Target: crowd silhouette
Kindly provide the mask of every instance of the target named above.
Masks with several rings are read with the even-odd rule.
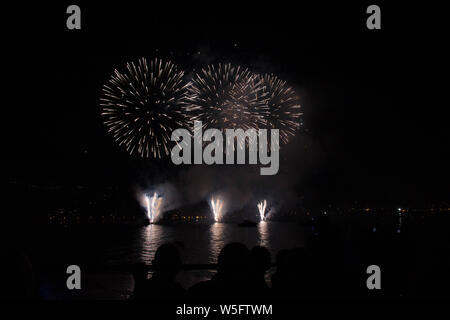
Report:
[[[442,297],[448,296],[450,256],[446,254],[449,242],[432,238],[433,234],[444,235],[445,226],[436,222],[430,230],[426,230],[426,237],[419,240],[406,233],[405,238],[358,229],[353,237],[347,237],[345,233],[336,232],[325,218],[317,222],[315,231],[304,246],[277,251],[273,264],[270,251],[265,246],[256,246],[250,249],[242,243],[234,242],[224,245],[217,258],[217,272],[208,280],[197,283],[186,289],[176,279],[183,267],[180,251],[180,243],[167,243],[160,246],[156,251],[152,265],[153,271],[150,279],[148,266],[142,263],[134,266],[132,273],[134,278],[134,289],[130,299],[138,300],[157,299],[244,297],[258,298],[297,297],[321,297],[392,298],[429,296]],[[4,262],[0,264],[0,270],[2,299],[40,299],[38,291],[40,287],[39,278],[26,254],[17,250],[8,250],[0,252]],[[382,271],[382,290],[368,290],[366,283],[368,276],[366,268],[373,264],[379,265]]]
[[[186,290],[177,282],[176,278],[181,266],[180,254],[176,245],[168,243],[161,246],[157,249],[153,263],[154,272],[151,278],[147,280],[147,271],[144,265],[138,265],[134,273],[135,289],[132,298],[137,300],[148,299],[189,297],[205,299],[206,298],[243,297],[262,298],[296,296],[330,296],[343,290],[336,279],[340,279],[339,270],[333,265],[328,264],[332,259],[327,259],[321,254],[314,254],[303,248],[295,248],[288,250],[280,250],[276,256],[275,271],[271,276],[265,277],[272,266],[271,254],[268,249],[262,246],[255,246],[250,250],[242,243],[234,242],[226,245],[222,248],[217,259],[217,273],[213,275],[211,279],[197,283]]]
[[[175,297],[183,297],[186,293],[182,286],[175,280],[181,266],[180,254],[176,245],[168,243],[161,245],[157,250],[153,262],[154,271],[153,276],[149,279],[147,279],[147,270],[144,264],[138,264],[133,273],[135,284],[133,298],[138,300],[145,299],[153,299]]]
[[[273,266],[270,251],[262,246],[256,246],[250,249],[241,243],[230,243],[224,246],[217,257],[217,272],[209,280],[197,283],[185,291],[176,282],[176,272],[180,266],[179,253],[176,245],[162,245],[154,257],[168,257],[159,251],[171,251],[177,258],[171,257],[174,262],[170,279],[167,283],[166,291],[158,289],[160,293],[176,296],[183,294],[188,297],[212,298],[221,297],[250,297],[254,298],[265,297],[275,298],[280,297],[328,298],[339,297],[376,299],[427,296],[443,297],[448,295],[446,289],[450,281],[449,273],[445,271],[450,265],[449,256],[435,251],[427,255],[419,250],[423,245],[407,234],[402,238],[395,234],[383,233],[363,229],[353,233],[351,237],[344,232],[338,232],[330,223],[328,217],[322,216],[317,219],[314,232],[303,247],[281,250],[277,252]],[[369,290],[366,282],[368,278],[367,267],[374,264],[378,265],[382,271],[382,290]],[[146,298],[158,293],[148,291],[140,296],[137,289],[135,298]],[[150,283],[153,278],[159,279],[159,272],[157,269],[152,279],[142,281]],[[448,246],[448,242],[437,242],[443,247]],[[423,260],[420,256],[428,256],[428,260]],[[136,288],[140,287],[138,278]],[[440,227],[434,223],[434,228]]]
[[[177,282],[176,277],[181,268],[180,252],[176,245],[168,243],[161,246],[157,249],[153,263],[154,271],[151,278],[147,280],[147,271],[144,265],[138,265],[134,271],[135,289],[132,298],[137,300],[146,299],[187,297],[202,298],[245,297],[260,298],[294,296],[330,296],[342,291],[343,287],[338,283],[341,276],[335,265],[330,265],[331,259],[325,258],[323,253],[316,255],[304,248],[295,248],[288,250],[280,250],[276,256],[275,271],[270,278],[266,276],[272,265],[271,255],[268,249],[262,246],[255,246],[250,250],[242,243],[235,242],[225,245],[221,250],[217,259],[217,272],[208,280],[197,283],[186,290]]]

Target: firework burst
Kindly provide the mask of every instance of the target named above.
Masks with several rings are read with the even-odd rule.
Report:
[[[188,88],[190,107],[192,111],[196,111],[199,120],[201,120],[205,128],[230,129],[240,128],[246,130],[252,128],[257,129],[260,125],[264,123],[264,115],[267,110],[266,102],[261,97],[264,93],[261,85],[261,81],[247,69],[229,64],[210,65],[194,74],[193,78]]]
[[[282,80],[273,75],[264,74],[266,75],[257,77],[262,84],[263,88],[263,94],[259,97],[264,100],[264,102],[268,108],[265,114],[265,123],[264,127],[268,129],[279,129],[280,138],[280,142],[286,144],[292,136],[294,136],[297,131],[301,126],[301,118],[302,114],[299,99],[292,87],[288,86],[285,81]]]
[[[108,81],[103,87],[100,102],[104,123],[119,145],[124,146],[130,154],[138,154],[142,157],[160,158],[170,154],[171,133],[177,128],[185,127],[189,119],[186,101],[186,85],[183,80],[184,72],[178,70],[176,66],[170,61],[165,62],[157,58],[149,61],[145,58],[141,58],[136,62],[127,63],[126,67],[123,72],[115,70]]]

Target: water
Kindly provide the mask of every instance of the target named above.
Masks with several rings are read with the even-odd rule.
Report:
[[[305,246],[312,230],[297,223],[279,222],[265,222],[253,227],[239,227],[235,224],[216,223],[211,225],[190,224],[176,225],[151,225],[143,227],[107,226],[100,225],[65,228],[43,228],[36,225],[23,226],[8,240],[27,251],[39,279],[40,293],[44,299],[125,299],[133,292],[134,284],[129,267],[138,262],[151,263],[158,247],[165,242],[178,242],[183,264],[203,264],[216,263],[217,256],[224,245],[231,242],[242,242],[250,248],[256,245],[266,246],[271,252],[273,261],[278,250]],[[351,214],[332,221],[332,243],[336,244],[338,256],[335,262],[351,274],[374,261],[389,265],[392,270],[390,284],[394,289],[414,295],[418,293],[427,292],[434,294],[434,290],[441,294],[449,287],[441,279],[448,279],[449,261],[448,214],[415,214],[399,215]],[[215,270],[183,270],[177,278],[183,287],[188,288],[198,282],[211,278]],[[67,276],[66,267],[73,264],[80,265],[82,272],[82,290],[67,290],[66,285]]]
[[[267,247],[274,258],[279,249],[286,249],[305,245],[306,230],[297,224],[273,222],[263,222],[254,227],[239,227],[235,224],[217,223],[210,225],[182,225],[174,226],[150,225],[140,230],[140,243],[143,245],[138,249],[140,258],[146,263],[150,264],[158,246],[166,242],[176,241],[181,243],[183,247],[181,250],[183,262],[188,264],[207,263],[216,263],[218,254],[225,244],[232,242],[239,242],[243,243],[250,248],[256,245],[261,245]]]
[[[76,264],[81,266],[84,276],[85,286],[81,296],[77,297],[78,293],[68,292],[64,287],[64,273],[58,272],[58,279],[53,272],[44,274],[43,279],[46,289],[44,293],[47,298],[61,297],[66,298],[89,298],[120,299],[128,297],[133,291],[134,284],[130,273],[126,272],[111,271],[111,267],[122,267],[126,268],[138,262],[151,264],[157,249],[161,244],[168,242],[178,242],[183,264],[205,264],[216,263],[219,252],[229,242],[240,242],[251,248],[256,245],[261,245],[267,247],[271,253],[274,261],[277,252],[282,249],[287,249],[304,246],[309,231],[297,223],[277,222],[263,222],[254,227],[240,227],[235,224],[219,223],[208,225],[195,224],[175,225],[150,225],[139,228],[129,229],[122,229],[96,228],[77,230],[68,230],[56,233],[47,233],[45,237],[35,238],[33,251],[40,260],[44,260],[46,265],[51,264],[65,265]],[[214,274],[215,270],[190,270],[181,272],[178,277],[181,284],[187,288],[200,281],[208,279]]]

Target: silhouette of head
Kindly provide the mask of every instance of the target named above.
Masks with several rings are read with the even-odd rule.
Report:
[[[172,277],[175,277],[179,270],[181,266],[181,261],[180,254],[178,249],[174,244],[167,243],[158,247],[154,257],[153,264],[155,271],[159,273],[163,273]]]
[[[224,274],[244,274],[248,271],[249,265],[249,259],[250,257],[248,248],[244,244],[240,243],[230,243],[225,246],[221,251],[218,258],[218,272]]]
[[[260,246],[256,246],[252,248],[251,253],[253,268],[255,272],[264,274],[270,267],[271,261],[271,255],[269,251],[266,247]]]
[[[309,263],[309,259],[307,257],[307,252],[305,248],[303,248],[298,247],[290,250],[288,256],[289,266],[292,272],[296,274],[299,274],[299,272],[307,272],[305,271]]]

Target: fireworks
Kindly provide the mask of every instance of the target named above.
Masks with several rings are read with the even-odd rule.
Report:
[[[115,70],[108,82],[103,86],[100,101],[104,123],[119,145],[124,146],[130,154],[138,154],[143,157],[159,158],[170,153],[169,145],[172,132],[178,128],[187,126],[188,110],[186,103],[186,86],[183,79],[184,72],[179,70],[172,62],[165,62],[156,58],[150,61],[142,57],[136,62],[127,63],[125,72]]]
[[[151,198],[147,195],[145,196],[146,202],[147,212],[147,216],[150,222],[151,223],[158,222],[161,218],[161,214],[162,204],[163,198],[158,196],[156,192],[155,192]]]
[[[261,85],[261,81],[247,69],[229,64],[210,65],[195,74],[188,88],[190,105],[191,104],[192,111],[197,111],[198,117],[203,123],[206,128],[215,128],[219,129],[236,128],[240,128],[246,130],[250,128],[257,128],[264,123],[264,114],[268,111],[264,99],[260,98],[264,93]]]
[[[229,64],[210,65],[195,75],[188,88],[191,111],[196,111],[196,118],[202,121],[205,128],[231,129],[238,128],[245,130],[253,128],[279,129],[281,142],[286,144],[301,126],[300,118],[302,114],[299,99],[292,87],[288,86],[286,82],[273,75],[254,75],[247,69]]]
[[[211,207],[213,212],[214,218],[214,219],[216,222],[220,221],[223,217],[223,201],[219,199],[216,198],[216,201],[213,197],[210,202]]]
[[[180,71],[171,61],[164,62],[157,58],[150,60],[142,58],[135,62],[127,63],[124,71],[115,70],[108,81],[103,87],[100,102],[104,123],[118,144],[123,147],[131,154],[136,154],[146,158],[161,158],[170,154],[171,134],[176,129],[190,127],[195,119],[203,122],[203,129],[214,128],[221,130],[230,129],[241,129],[245,131],[249,129],[279,129],[281,143],[287,143],[301,125],[301,116],[299,100],[293,89],[274,75],[256,75],[245,68],[228,63],[224,64],[209,65],[195,73],[189,83],[184,78],[184,71]],[[239,140],[238,146],[242,149],[250,144],[248,140],[244,141]],[[236,138],[226,141],[227,145],[232,144],[232,148],[223,150],[234,150]],[[253,139],[254,135],[248,135],[248,139]]]
[[[265,124],[268,129],[279,129],[281,142],[288,143],[290,137],[294,136],[301,125],[300,117],[302,116],[301,107],[299,103],[299,99],[292,87],[286,85],[286,82],[273,75],[266,75],[262,76],[258,76],[263,86],[264,94],[261,96],[268,108],[268,112],[265,118]]]
[[[267,205],[267,201],[265,200],[262,201],[257,204],[257,205],[260,216],[260,221],[265,221],[265,213]]]

